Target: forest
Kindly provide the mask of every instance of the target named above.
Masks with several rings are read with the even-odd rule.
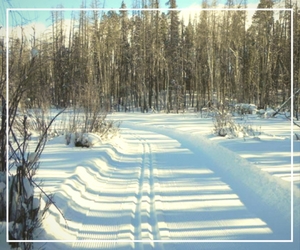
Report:
[[[285,7],[293,10],[276,10],[277,2],[270,0],[261,0],[251,22],[247,21],[247,1],[239,4],[232,0],[228,1],[223,9],[218,8],[217,1],[202,1],[202,11],[185,19],[177,8],[176,0],[167,1],[165,11],[161,11],[162,4],[158,0],[134,1],[140,9],[130,9],[122,2],[120,9],[107,11],[101,9],[100,2],[93,0],[90,6],[83,2],[81,12],[74,12],[71,19],[64,19],[64,11],[52,11],[50,28],[41,35],[35,35],[35,26],[31,37],[22,29],[21,37],[11,32],[7,48],[3,37],[0,44],[1,58],[0,66],[1,122],[1,169],[5,170],[6,116],[9,115],[8,128],[12,127],[15,121],[16,114],[22,110],[37,108],[42,110],[68,107],[74,110],[82,110],[95,122],[101,112],[123,111],[158,112],[176,113],[191,109],[198,112],[205,108],[212,107],[228,109],[238,103],[251,103],[260,109],[277,108],[283,103],[289,104],[292,90],[299,94],[300,68],[300,10],[295,2],[284,0]],[[287,110],[293,107],[294,114],[298,118],[299,98],[295,94],[293,105],[286,105]],[[9,103],[6,114],[6,90],[8,91]],[[91,6],[87,12],[83,9]]]
[[[192,107],[199,111],[203,106],[238,103],[253,103],[261,108],[275,107],[284,102],[291,95],[291,33],[293,29],[293,77],[294,89],[298,89],[300,74],[300,32],[299,7],[286,0],[286,8],[293,8],[293,22],[291,18],[291,11],[255,11],[251,23],[247,23],[247,3],[237,4],[233,1],[228,1],[224,8],[213,11],[204,9],[216,7],[216,2],[202,1],[202,9],[198,15],[190,16],[188,21],[182,18],[174,0],[168,2],[169,11],[149,10],[162,7],[158,0],[142,1],[143,10],[127,10],[124,1],[118,10],[106,11],[100,10],[75,12],[71,20],[65,20],[63,11],[53,11],[51,31],[40,37],[34,36],[29,40],[24,33],[22,37],[11,37],[9,43],[9,92],[13,93],[21,87],[24,92],[21,102],[24,107],[63,107],[68,106],[98,108],[110,111],[117,110],[121,107],[127,111],[131,111],[138,107],[143,113],[152,109],[170,112]],[[5,58],[2,52],[1,71],[1,86],[5,86]],[[261,0],[257,8],[273,8],[275,3],[271,0]],[[90,7],[100,8],[98,1],[93,1]],[[240,8],[244,10],[227,11],[227,8]],[[65,28],[67,21],[72,28],[67,32]],[[5,52],[4,43],[1,50]]]

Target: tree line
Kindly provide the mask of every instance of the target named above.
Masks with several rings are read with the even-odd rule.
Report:
[[[210,102],[224,103],[230,101],[254,103],[261,107],[276,106],[290,96],[291,72],[291,11],[281,11],[274,16],[275,11],[256,11],[249,26],[246,19],[246,11],[228,11],[224,10],[212,11],[201,11],[198,15],[190,17],[188,22],[180,18],[175,0],[167,2],[170,8],[167,13],[157,10],[135,10],[130,14],[123,1],[120,11],[83,11],[72,17],[70,33],[65,31],[64,13],[56,11],[52,13],[52,28],[50,37],[34,37],[29,41],[24,38],[13,38],[10,42],[11,51],[10,62],[10,82],[16,87],[21,80],[26,87],[23,102],[27,105],[33,106],[50,105],[63,106],[72,105],[84,107],[99,106],[109,110],[120,105],[130,110],[139,107],[143,111],[154,109],[176,110],[190,106],[198,109]],[[298,6],[286,2],[286,7],[294,7],[294,86],[299,85],[299,42],[300,26]],[[160,4],[158,0],[142,1],[142,8],[159,8]],[[272,8],[275,3],[271,0],[261,0],[257,8]],[[239,5],[230,0],[224,8],[247,8],[246,3]],[[203,9],[216,7],[216,2],[210,3],[206,0],[202,2]],[[95,0],[91,6],[96,9],[100,5]]]
[[[161,8],[159,0],[135,1],[135,4],[145,9],[128,11],[123,1],[120,9],[108,11],[99,10],[75,12],[71,20],[65,20],[63,11],[53,11],[51,31],[48,35],[26,39],[25,34],[20,38],[10,38],[9,71],[10,92],[24,91],[21,101],[23,107],[48,107],[52,105],[59,107],[71,106],[92,109],[101,107],[106,110],[123,109],[130,111],[137,108],[144,112],[150,109],[172,111],[192,107],[197,111],[207,105],[240,102],[253,103],[262,108],[269,106],[274,107],[287,100],[291,93],[291,43],[294,43],[294,87],[299,89],[300,73],[300,31],[299,8],[289,0],[285,0],[285,7],[294,9],[293,22],[290,11],[256,11],[252,18],[252,23],[247,23],[247,10],[226,11],[230,8],[247,8],[247,1],[238,4],[233,0],[228,0],[223,10],[204,10],[217,7],[217,1],[202,0],[202,10],[196,15],[190,15],[189,20],[181,18],[175,0],[167,1],[169,11],[145,10],[149,8]],[[273,8],[275,4],[273,0],[261,0],[257,8]],[[96,0],[91,3],[91,8],[99,8],[100,3]],[[3,75],[5,63],[2,59],[2,85],[5,79]],[[68,22],[71,27],[70,31],[64,30]],[[293,23],[294,40],[290,41]]]

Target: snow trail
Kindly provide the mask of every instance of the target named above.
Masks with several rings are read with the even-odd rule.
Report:
[[[88,152],[88,159],[83,157],[82,161],[72,172],[71,166],[66,168],[70,171],[67,178],[58,186],[54,177],[52,181],[57,190],[57,202],[69,220],[69,229],[61,229],[61,219],[55,209],[51,209],[50,215],[43,225],[49,230],[54,224],[54,230],[44,234],[50,239],[91,240],[119,240],[119,242],[106,242],[47,243],[46,249],[139,249],[143,250],[152,249],[164,250],[179,249],[272,249],[281,250],[284,243],[225,243],[217,242],[177,243],[173,241],[188,240],[221,241],[226,240],[251,241],[290,240],[289,206],[285,204],[274,204],[282,199],[282,203],[289,202],[288,191],[264,175],[259,175],[256,180],[245,182],[247,176],[241,176],[245,172],[250,178],[256,178],[257,170],[249,170],[250,165],[235,154],[214,145],[203,138],[190,138],[194,135],[161,127],[147,126],[128,121],[121,125],[121,132],[122,143],[113,147],[108,144],[90,149],[75,149],[83,156],[83,152]],[[42,168],[40,173],[43,177],[43,171],[49,175],[49,169]],[[288,248],[294,250],[298,248],[297,242]],[[272,196],[267,198],[262,194],[265,191]],[[262,190],[266,188],[276,190]],[[171,242],[159,242],[165,240]]]
[[[204,155],[195,154],[178,142],[168,137],[161,135],[153,134],[151,135],[158,138],[156,147],[159,147],[156,158],[157,162],[161,164],[158,170],[158,179],[163,193],[161,198],[163,203],[164,213],[169,230],[170,238],[174,240],[203,239],[229,239],[235,233],[233,229],[226,231],[227,221],[232,215],[232,211],[249,220],[256,218],[246,208],[229,186],[225,183],[211,170],[205,166],[208,162]],[[260,233],[269,235],[271,230],[266,227],[266,224],[257,219],[262,232]],[[201,229],[203,224],[207,224],[205,232]],[[258,240],[261,236],[258,229],[256,228]],[[248,236],[243,236],[248,238],[252,236],[251,231]],[[233,216],[236,221],[240,218]],[[214,216],[219,213],[218,217]],[[235,235],[236,239],[240,239]]]
[[[155,191],[154,172],[153,168],[154,168],[152,151],[151,146],[146,140],[136,137],[140,142],[142,146],[142,159],[143,159],[140,172],[139,181],[139,186],[137,196],[137,203],[133,220],[133,225],[135,229],[134,238],[136,240],[144,240],[148,242],[135,242],[135,249],[163,249],[162,243],[157,242],[153,242],[161,240],[157,218],[156,205],[155,206],[156,200]]]

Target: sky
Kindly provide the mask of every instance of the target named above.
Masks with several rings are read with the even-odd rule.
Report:
[[[61,5],[66,8],[78,8],[82,4],[83,0],[25,0],[27,1],[21,0],[3,0],[4,4],[5,2],[9,2],[15,7],[22,8],[26,8],[30,7],[35,8],[52,8]],[[105,5],[105,8],[120,8],[122,0],[100,0],[99,2]],[[176,0],[177,4],[179,8],[185,8],[190,6],[194,4],[199,4],[203,1],[201,0]],[[143,1],[129,0],[124,0],[124,1],[128,8],[130,8],[134,7],[132,3],[135,2],[141,2]],[[166,6],[165,3],[169,1],[167,0],[160,0],[160,5],[162,8]],[[258,0],[249,0],[246,2],[251,3],[257,3],[260,1]],[[224,3],[228,0],[220,0],[216,2],[222,3]],[[85,0],[88,6],[91,1],[87,0]],[[239,0],[235,1],[239,3]]]
[[[0,37],[6,34],[6,8],[15,9],[19,10],[14,10],[9,13],[9,27],[13,26],[18,27],[22,26],[27,33],[32,32],[32,26],[39,32],[36,33],[42,33],[50,27],[52,22],[50,9],[42,11],[41,9],[62,8],[79,8],[82,6],[82,2],[85,1],[87,8],[91,8],[91,2],[94,0],[0,0]],[[194,16],[194,14],[199,13],[199,7],[200,9],[202,0],[178,0],[176,1],[178,8],[185,9],[180,12],[186,22],[188,22],[189,15]],[[122,0],[99,0],[100,8],[112,8],[117,9],[121,7]],[[256,8],[260,0],[246,0],[248,8]],[[123,0],[128,8],[134,8],[133,2],[142,2],[142,0]],[[70,20],[73,12],[75,11],[64,11],[64,20]],[[160,8],[169,8],[166,4],[169,0],[160,0]],[[227,2],[227,0],[217,0],[217,3],[221,5]],[[255,11],[249,11],[249,20],[250,20]],[[233,2],[244,2],[244,0],[236,0]],[[212,0],[208,0],[208,2],[212,2]],[[25,10],[29,8],[32,10]],[[19,28],[19,34],[21,29]]]
[[[51,20],[49,11],[43,11],[37,9],[41,8],[57,8],[61,7],[66,8],[80,8],[82,4],[83,0],[19,0],[2,0],[0,6],[0,25],[5,26],[5,22],[6,8],[33,8],[38,10],[34,11],[15,11],[10,15],[13,17],[13,21],[10,21],[9,25],[20,25],[19,18],[21,14],[23,18],[22,25],[31,22],[45,22],[50,24]],[[200,7],[202,0],[176,0],[178,8],[191,8]],[[109,8],[120,8],[122,0],[99,0],[100,7]],[[134,8],[133,2],[141,2],[143,1],[131,0],[123,0],[128,8]],[[160,0],[160,8],[169,8],[165,3],[169,0]],[[247,0],[248,4],[258,4],[259,0]],[[86,0],[86,7],[90,8],[92,0]],[[219,0],[218,3],[224,3],[228,0]],[[65,14],[69,16],[71,12]]]

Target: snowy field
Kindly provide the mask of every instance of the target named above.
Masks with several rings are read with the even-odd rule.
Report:
[[[232,138],[218,137],[212,134],[212,118],[201,118],[199,114],[192,113],[180,114],[168,114],[114,113],[109,115],[107,119],[121,121],[119,134],[111,140],[103,141],[94,135],[89,135],[95,144],[90,148],[78,148],[71,145],[66,145],[64,136],[58,136],[49,141],[42,156],[37,178],[43,180],[45,191],[54,193],[56,204],[63,212],[67,220],[67,225],[53,205],[43,222],[43,227],[37,238],[44,241],[66,240],[71,242],[61,242],[35,243],[35,248],[56,249],[159,249],[163,250],[198,249],[268,249],[276,250],[287,249],[296,250],[300,248],[299,236],[300,210],[300,141],[294,140],[293,165],[293,179],[291,175],[291,132],[290,121],[283,117],[263,119],[251,114],[243,119],[237,118],[236,122],[249,124],[256,132],[256,136]],[[73,242],[77,240],[86,240],[89,242]],[[294,192],[291,198],[291,186]],[[291,199],[294,203],[292,209]]]

